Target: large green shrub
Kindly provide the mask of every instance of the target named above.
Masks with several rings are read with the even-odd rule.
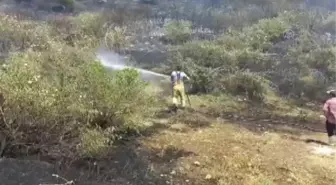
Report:
[[[47,150],[55,146],[65,153],[59,155],[67,155],[76,156],[83,155],[90,156],[95,155],[95,151],[99,151],[108,148],[106,144],[117,137],[125,130],[131,130],[138,131],[143,128],[146,118],[153,112],[151,108],[155,102],[153,97],[146,92],[146,83],[140,80],[138,72],[133,70],[126,70],[115,72],[108,72],[96,59],[95,53],[96,47],[105,42],[113,49],[123,47],[125,42],[125,29],[117,29],[105,24],[107,20],[100,14],[85,13],[75,17],[65,17],[41,23],[30,20],[19,20],[15,17],[5,16],[0,16],[0,39],[3,47],[1,52],[10,53],[10,57],[6,59],[3,69],[0,73],[1,79],[0,89],[6,100],[3,110],[4,121],[0,123],[0,127],[6,130],[12,138],[14,143],[30,143],[33,148],[39,150],[47,146],[51,146]],[[97,142],[104,144],[96,146],[101,148],[93,148],[95,141],[87,138],[97,139]],[[101,138],[97,137],[97,132],[104,133]],[[109,142],[105,142],[107,138]]]
[[[265,96],[268,92],[270,90],[268,81],[262,77],[256,74],[248,72],[241,72],[239,71],[234,74],[230,75],[224,79],[223,83],[225,84],[226,90],[227,91],[236,95],[242,95],[251,100],[261,101],[264,100]]]
[[[251,47],[256,50],[264,50],[270,47],[272,43],[272,42],[276,42],[283,39],[284,33],[288,31],[290,28],[289,24],[281,17],[277,17],[279,18],[267,19],[261,19],[258,23],[251,26],[243,30],[244,33],[245,31],[246,36],[244,39],[244,41],[248,42]]]
[[[24,53],[11,56],[7,61],[5,70],[1,72],[1,83],[0,87],[6,99],[6,103],[4,109],[4,118],[7,123],[7,130],[12,133],[16,142],[26,143],[27,142],[37,144],[43,141],[44,146],[60,140],[67,133],[74,137],[79,137],[80,128],[97,129],[101,128],[102,132],[112,130],[118,131],[126,129],[137,130],[142,128],[142,124],[151,113],[151,108],[154,98],[145,92],[146,83],[139,79],[139,72],[130,69],[113,73],[108,72],[95,60],[95,56],[90,52],[55,43],[48,51],[28,51]],[[64,149],[61,143],[56,142],[60,149]],[[71,148],[75,155],[77,148]],[[34,138],[32,132],[40,137]],[[109,132],[112,139],[113,133]]]
[[[171,42],[174,43],[183,43],[187,41],[191,38],[192,30],[192,23],[188,21],[173,21],[165,25],[166,38]]]

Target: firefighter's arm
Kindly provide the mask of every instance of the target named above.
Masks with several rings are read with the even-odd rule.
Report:
[[[175,81],[174,80],[174,78],[175,72],[173,71],[170,76],[171,78],[171,82]]]

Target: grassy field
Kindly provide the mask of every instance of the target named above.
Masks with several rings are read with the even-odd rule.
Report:
[[[273,185],[277,184],[318,185],[329,185],[336,182],[336,169],[334,165],[335,157],[314,154],[313,147],[324,145],[327,140],[322,124],[315,120],[308,120],[315,117],[319,113],[307,108],[297,108],[289,102],[282,100],[272,100],[267,104],[276,103],[281,107],[276,111],[263,111],[257,107],[253,108],[265,113],[259,117],[252,117],[252,112],[248,113],[247,109],[252,109],[248,103],[243,101],[232,101],[234,97],[191,96],[192,107],[174,114],[163,111],[154,121],[153,127],[161,129],[150,136],[145,136],[140,139],[141,146],[152,153],[147,159],[152,171],[166,180],[167,184],[185,184],[236,185],[240,184],[249,185]],[[282,121],[292,117],[293,123]],[[273,115],[275,120],[264,118]],[[314,127],[314,132],[307,129]],[[302,122],[293,122],[300,119]]]
[[[181,157],[177,160],[177,164],[170,173],[174,181],[175,175],[180,182],[171,184],[187,184],[188,180],[192,184],[220,184],[218,185],[230,184],[263,185],[280,184],[298,184],[302,185],[331,184],[336,180],[334,175],[336,171],[333,164],[335,159],[332,157],[324,157],[312,155],[308,146],[302,138],[315,138],[321,136],[318,134],[310,133],[303,136],[296,136],[289,134],[282,134],[274,132],[269,132],[262,134],[257,134],[245,128],[233,125],[229,122],[223,122],[219,123],[213,123],[206,128],[200,129],[193,129],[186,125],[178,124],[172,124],[169,130],[163,131],[151,138],[143,140],[144,145],[149,147],[153,150],[158,152],[157,157],[162,159],[166,158],[166,163],[169,163],[169,155]],[[180,178],[184,179],[185,183],[181,182]]]

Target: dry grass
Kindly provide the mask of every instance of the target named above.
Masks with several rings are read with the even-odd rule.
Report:
[[[209,96],[191,96],[193,110],[187,110],[161,118],[161,122],[169,127],[149,137],[141,139],[142,145],[156,154],[156,160],[149,161],[155,165],[160,160],[159,167],[154,169],[164,176],[171,176],[169,184],[180,185],[188,184],[207,185],[273,185],[277,184],[314,185],[330,185],[336,182],[335,169],[335,158],[330,156],[319,156],[312,153],[312,146],[317,146],[316,143],[309,143],[308,140],[326,142],[327,138],[325,134],[295,128],[288,124],[275,125],[266,122],[270,127],[258,132],[253,127],[258,127],[259,122],[257,114],[253,123],[246,119],[239,122],[218,117],[224,114],[234,114],[240,116],[252,117],[254,114],[249,113],[252,106],[245,101],[237,101],[236,97],[224,96],[219,97]],[[261,109],[265,107],[252,107],[256,109],[263,110],[265,115],[277,117],[299,119],[305,115],[305,119],[309,119],[319,113],[307,108],[301,108],[297,111],[297,106],[290,102],[277,98],[269,98],[264,105],[271,106],[277,105],[278,109]],[[174,164],[170,163],[174,158]]]
[[[313,109],[320,108],[319,105],[312,105],[316,107],[300,106],[289,100],[283,99],[277,96],[269,96],[263,104],[256,104],[250,103],[242,98],[238,98],[230,95],[226,95],[216,96],[208,95],[206,96],[191,96],[193,104],[193,108],[206,110],[207,112],[217,116],[230,115],[240,116],[247,117],[252,117],[257,119],[268,118],[273,118],[279,120],[279,119],[289,121],[312,122],[317,122],[318,120],[319,112]]]
[[[173,124],[169,130],[165,130],[155,136],[142,140],[143,144],[154,151],[161,151],[158,155],[163,157],[167,150],[171,148],[175,148],[193,153],[195,154],[179,158],[176,166],[174,170],[176,178],[181,177],[185,178],[185,183],[172,183],[175,184],[186,184],[190,178],[189,184],[203,184],[234,185],[242,184],[247,185],[286,184],[309,185],[329,185],[336,182],[336,178],[334,175],[336,172],[334,165],[329,165],[335,163],[334,158],[328,157],[313,156],[309,151],[308,145],[295,136],[290,136],[282,134],[267,132],[261,135],[257,134],[238,126],[226,122],[220,123],[219,122],[210,124],[208,128],[196,129],[180,123]]]

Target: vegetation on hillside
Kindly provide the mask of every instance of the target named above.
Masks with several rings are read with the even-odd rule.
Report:
[[[106,22],[99,21],[101,15],[83,14],[77,17],[61,20],[53,20],[48,23],[40,23],[33,21],[19,21],[13,17],[1,16],[1,39],[3,43],[2,53],[9,52],[10,56],[4,61],[1,73],[1,83],[0,88],[6,102],[2,105],[2,122],[1,127],[13,140],[13,147],[18,142],[34,151],[47,151],[52,154],[56,150],[60,150],[57,155],[78,157],[85,156],[93,157],[102,154],[101,147],[105,148],[118,137],[118,133],[130,130],[139,131],[143,122],[152,114],[151,107],[156,100],[145,91],[146,83],[140,80],[138,72],[130,69],[112,73],[104,68],[95,57],[96,48],[107,41],[110,47],[119,47],[124,43],[116,29],[102,32],[101,28]]]
[[[236,94],[246,93],[248,98],[253,99],[254,97],[259,99],[266,95],[268,88],[282,95],[294,97],[307,98],[307,100],[316,100],[324,96],[322,94],[335,80],[335,74],[336,74],[334,62],[335,56],[335,44],[327,40],[326,36],[317,34],[322,29],[329,26],[321,20],[320,25],[314,25],[318,28],[310,29],[306,22],[310,22],[315,21],[316,17],[305,13],[286,12],[274,18],[268,19],[262,19],[255,24],[243,28],[239,30],[235,28],[229,29],[224,34],[214,41],[192,41],[178,47],[179,53],[174,62],[185,63],[185,68],[195,81],[193,85],[199,92],[224,91]],[[332,33],[332,28],[326,33]]]
[[[325,98],[324,92],[335,82],[336,76],[335,13],[317,7],[303,8],[303,1],[288,1],[257,0],[253,1],[208,1],[202,4],[186,1],[157,1],[154,9],[147,5],[117,7],[113,10],[96,13],[85,12],[74,16],[59,15],[41,20],[26,19],[0,14],[0,50],[2,67],[0,73],[0,89],[5,100],[0,108],[1,114],[0,126],[1,132],[5,132],[11,141],[7,154],[39,154],[52,156],[58,159],[68,159],[73,160],[86,158],[103,159],[113,152],[113,143],[132,133],[145,133],[148,123],[165,104],[160,102],[149,85],[140,79],[137,71],[129,69],[116,72],[112,72],[104,68],[96,58],[97,48],[104,47],[120,52],[145,33],[150,31],[152,18],[163,19],[170,18],[174,19],[163,26],[164,34],[163,39],[151,38],[165,41],[170,47],[170,61],[163,63],[169,67],[158,70],[170,73],[176,63],[182,64],[184,69],[191,78],[192,91],[199,94],[192,97],[195,113],[173,116],[167,120],[174,123],[183,123],[196,127],[223,117],[227,118],[248,117],[286,121],[294,117],[305,123],[316,117],[316,112],[307,107],[306,103],[319,101]],[[280,174],[278,178],[271,176],[278,173],[277,168],[263,165],[257,161],[251,161],[244,155],[237,155],[237,159],[232,159],[216,164],[209,162],[209,168],[214,165],[214,171],[207,169],[202,172],[196,170],[195,174],[184,173],[194,177],[211,172],[215,177],[200,184],[222,184],[231,183],[270,184],[285,178],[287,174]],[[170,138],[169,141],[157,137],[165,143],[146,143],[154,148],[166,147],[167,143],[185,146],[198,145],[189,141],[187,135],[179,134],[174,138],[163,132],[162,137]],[[257,142],[258,147],[268,142],[250,133],[240,137],[235,129],[228,129],[233,134],[229,141],[237,144],[242,143],[246,149],[251,150],[255,147],[241,141],[251,138]],[[195,39],[194,31],[201,27],[211,33],[215,40]],[[225,134],[215,129],[208,129],[204,138],[226,143],[218,138],[220,133]],[[299,185],[325,176],[311,175],[305,180],[305,174],[301,171],[296,179]],[[226,170],[231,174],[242,169],[245,173],[260,174],[250,177],[240,174],[236,176],[228,176],[221,173]],[[66,4],[67,8],[76,9],[76,2],[69,0],[61,0],[61,4]],[[219,155],[229,155],[234,149],[211,156],[217,160]],[[209,152],[202,147],[196,150],[203,154]],[[230,171],[231,163],[238,163]],[[333,178],[329,177],[324,182],[331,182]],[[254,160],[261,160],[259,154]],[[300,168],[296,162],[293,168]],[[207,116],[198,117],[201,113]],[[309,164],[309,170],[314,169]],[[238,148],[239,153],[244,151]]]

